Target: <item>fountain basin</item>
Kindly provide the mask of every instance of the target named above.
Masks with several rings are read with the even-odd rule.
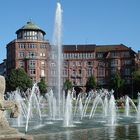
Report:
[[[50,140],[57,140],[55,139],[62,140],[77,140],[100,139],[124,139],[124,140],[129,138],[131,140],[138,139],[140,136],[140,124],[138,123],[136,123],[136,119],[135,115],[131,117],[127,117],[122,114],[121,115],[117,117],[117,124],[113,125],[107,124],[107,118],[103,118],[100,114],[96,114],[93,119],[89,119],[88,117],[83,120],[78,120],[73,122],[73,126],[71,127],[65,127],[63,124],[63,120],[59,120],[51,121],[46,118],[47,117],[42,118],[42,121],[39,122],[34,125],[34,124],[36,121],[37,120],[32,120],[32,122],[29,122],[30,128],[27,133],[28,135],[32,135],[35,140]],[[18,128],[18,129],[20,132],[24,132],[25,131],[25,127],[20,127],[22,128]]]

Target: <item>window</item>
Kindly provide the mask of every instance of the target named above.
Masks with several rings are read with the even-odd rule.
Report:
[[[24,65],[25,67],[24,61],[19,61],[19,67],[24,68]]]
[[[130,52],[128,51],[123,51],[125,52],[121,52],[121,57],[130,57]]]
[[[125,60],[124,63],[125,65],[129,65],[132,64],[132,60]]]
[[[26,47],[25,44],[19,44],[19,48],[25,48]]]
[[[82,74],[82,70],[80,68],[78,71],[79,76],[80,75]]]
[[[24,52],[19,52],[19,57],[23,57],[22,58],[25,56]]]
[[[124,73],[124,74],[129,76],[130,74],[130,68],[125,68]]]
[[[41,61],[41,67],[44,68],[45,68],[45,62],[43,61]]]
[[[73,67],[77,66],[76,65],[76,62],[73,62]]]
[[[73,70],[73,75],[76,75],[76,70]]]
[[[52,63],[50,64],[51,68],[54,67],[56,67],[56,64],[54,63]]]
[[[41,69],[41,77],[44,77],[45,75],[45,70],[43,69]]]
[[[33,31],[25,31],[23,34],[23,38],[26,39],[35,40],[39,39],[43,39],[43,35],[41,32]],[[40,35],[41,33],[42,35]]]
[[[35,60],[29,60],[29,68],[35,68],[36,64]]]
[[[68,72],[68,70],[66,69],[63,70],[63,75],[66,76],[67,76]]]
[[[29,58],[34,58],[36,55],[36,53],[34,52],[29,52],[28,54]]]
[[[41,52],[40,55],[40,56],[45,57],[46,56],[45,53]]]
[[[77,66],[82,66],[82,62],[81,61],[77,61]]]
[[[88,66],[92,66],[92,62],[90,61],[88,61],[87,64]]]
[[[36,73],[35,69],[30,69],[29,71],[31,75],[37,74]]]
[[[88,68],[87,71],[87,75],[88,77],[92,75],[92,68]]]
[[[111,75],[116,75],[114,74],[118,71],[117,70],[116,68],[112,68],[111,71]]]
[[[28,48],[36,48],[37,47],[36,44],[28,44]]]
[[[64,65],[65,67],[68,66],[68,62],[66,61],[64,61]]]
[[[105,76],[105,69],[100,67],[99,69],[98,67],[98,76],[100,77],[101,76]]]
[[[119,53],[117,52],[111,52],[111,56],[114,57],[120,56],[119,55]]]
[[[46,48],[46,45],[44,44],[40,44],[40,48],[43,48],[41,49]]]
[[[102,58],[103,57],[103,53],[97,53],[97,58]]]
[[[111,61],[111,66],[118,66],[118,60],[114,59]]]
[[[56,75],[56,71],[57,70],[53,69],[51,71],[51,76],[55,76]]]

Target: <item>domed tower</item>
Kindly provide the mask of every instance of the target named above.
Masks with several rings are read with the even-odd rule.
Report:
[[[46,82],[47,80],[48,71],[47,69],[48,61],[48,57],[50,45],[49,43],[45,38],[46,33],[39,27],[31,21],[30,21],[25,25],[16,31],[17,37],[16,39],[7,44],[7,75],[9,75],[10,74],[12,69],[16,69],[21,67],[24,68],[27,73],[34,82],[36,82],[40,81],[41,78],[44,78]]]
[[[44,37],[46,33],[35,24],[30,21],[28,22],[27,23],[27,24],[23,26],[23,27],[16,31],[17,37],[17,39],[32,40],[44,40]]]

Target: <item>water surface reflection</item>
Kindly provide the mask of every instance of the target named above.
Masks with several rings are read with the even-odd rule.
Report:
[[[140,140],[140,124],[133,124],[131,125],[122,125],[114,126],[102,127],[96,128],[84,129],[72,131],[66,131],[55,133],[42,134],[34,135],[35,140],[54,140]]]

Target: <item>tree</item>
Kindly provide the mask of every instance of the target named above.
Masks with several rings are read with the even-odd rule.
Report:
[[[120,75],[118,74],[120,73],[116,73],[114,76],[114,77],[111,81],[111,87],[115,92],[117,95],[116,95],[118,99],[118,93],[119,95],[124,85],[124,79],[122,79]]]
[[[41,94],[44,95],[46,93],[47,89],[47,84],[46,84],[44,79],[41,79],[39,83],[37,84],[39,88]]]
[[[23,68],[19,68],[17,69],[13,69],[11,73],[6,79],[6,90],[9,91],[13,91],[17,89],[18,88],[22,91],[26,91],[27,89],[32,87],[32,81]]]
[[[134,85],[134,91],[136,92],[140,92],[140,70],[138,70],[134,72],[132,76],[133,76],[133,79],[131,79],[135,81],[133,83]],[[133,86],[133,85],[132,84],[132,86]]]
[[[97,87],[95,86],[97,85],[95,77],[93,75],[89,77],[86,83],[86,90],[87,92]]]
[[[69,90],[71,90],[73,86],[72,87],[72,82],[67,79],[64,83],[63,87],[66,92]]]

